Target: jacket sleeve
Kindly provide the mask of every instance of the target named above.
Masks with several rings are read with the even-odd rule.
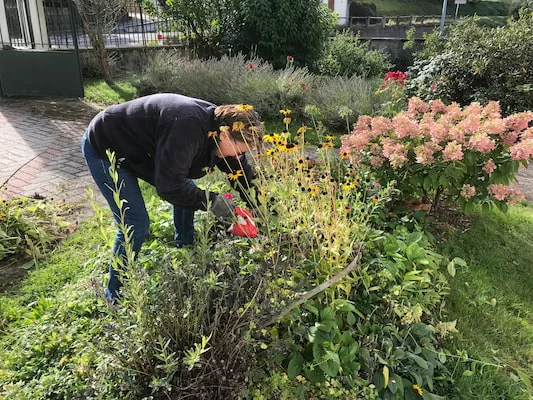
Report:
[[[223,172],[227,174],[235,174],[240,170],[243,174],[235,180],[229,179],[230,184],[232,188],[238,191],[241,198],[247,203],[248,207],[253,208],[257,207],[257,189],[252,181],[256,176],[253,168],[248,161],[245,154],[240,157],[227,157],[221,160],[217,163],[217,167]],[[255,191],[256,195],[254,199],[252,195],[252,191]]]
[[[189,182],[188,176],[193,161],[203,147],[205,138],[199,123],[193,118],[177,120],[160,127],[161,131],[157,139],[155,159],[155,187],[160,197],[178,207],[191,210],[206,209],[208,196],[212,202],[217,194],[211,192],[207,193]]]

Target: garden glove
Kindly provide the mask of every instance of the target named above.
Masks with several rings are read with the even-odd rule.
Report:
[[[252,214],[248,211],[240,207],[235,207],[235,215],[238,220],[231,225],[228,231],[236,235],[246,237],[253,238],[257,238],[258,234],[257,228],[252,218]]]
[[[221,218],[229,217],[233,215],[235,210],[235,206],[230,196],[222,195],[218,195],[213,202],[212,207],[211,205],[211,210],[216,217]]]

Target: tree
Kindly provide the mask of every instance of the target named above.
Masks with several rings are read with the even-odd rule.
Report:
[[[152,1],[145,1],[144,5],[150,14],[166,18],[172,18],[184,35],[186,40],[189,44],[196,52],[200,57],[216,55],[220,52],[220,39],[224,35],[224,31],[228,18],[228,14],[231,14],[231,0],[159,0],[159,8],[154,7]]]
[[[226,43],[236,52],[253,53],[262,58],[269,61],[277,68],[285,66],[287,56],[292,56],[297,64],[313,67],[319,58],[324,44],[332,30],[335,20],[333,15],[321,0],[234,0],[235,13],[227,20],[231,22],[231,28],[227,29]]]
[[[98,63],[102,71],[104,78],[107,83],[112,83],[111,73],[109,66],[107,52],[105,46],[105,40],[107,36],[114,28],[119,18],[125,13],[127,0],[74,0],[82,19],[83,25],[97,58]]]

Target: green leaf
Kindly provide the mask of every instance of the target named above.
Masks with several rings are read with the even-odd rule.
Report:
[[[457,257],[456,256],[453,260],[453,262],[457,265],[462,267],[466,267],[467,265],[466,261],[461,258]]]
[[[522,382],[531,392],[532,386],[531,378],[528,375],[528,374],[523,371],[524,370],[516,369],[516,371]]]
[[[389,369],[385,364],[382,371],[384,380],[383,385],[385,387],[387,387],[389,384]]]
[[[398,375],[396,374],[392,374],[389,381],[388,385],[388,389],[394,394],[398,393],[403,394],[404,389],[403,382],[402,378]]]
[[[287,373],[290,379],[294,379],[301,371],[303,366],[303,362],[304,360],[302,355],[299,351],[293,355],[293,356],[289,362],[287,370]]]
[[[425,360],[421,357],[411,353],[412,354],[408,354],[408,357],[412,359],[417,365],[425,370],[428,369],[428,364],[426,360]]]
[[[325,381],[325,377],[323,371],[319,368],[315,368],[307,371],[306,370],[305,375],[308,380],[313,383],[320,383]]]
[[[319,365],[322,370],[330,377],[334,377],[338,374],[340,367],[340,361],[339,356],[336,352],[330,351],[326,351],[326,355],[322,359]]]
[[[353,326],[356,322],[356,318],[354,314],[355,313],[349,312],[347,315],[347,321],[348,325]]]
[[[474,371],[470,370],[465,370],[462,375],[462,376],[467,377],[473,376],[474,375]]]
[[[447,269],[447,270],[450,275],[450,276],[455,277],[456,272],[455,265],[454,261],[452,261],[448,264]]]
[[[334,320],[335,318],[334,312],[328,307],[326,307],[322,309],[320,313],[321,319],[322,321],[329,320]]]
[[[411,243],[407,248],[406,250],[406,254],[407,258],[411,261],[415,260],[418,258],[420,258],[423,253],[420,248],[420,246],[416,243]]]

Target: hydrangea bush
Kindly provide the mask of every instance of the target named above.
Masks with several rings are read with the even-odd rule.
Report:
[[[425,102],[418,97],[408,99],[408,109],[392,117],[376,116],[360,116],[351,133],[342,137],[341,152],[356,165],[367,167],[374,171],[381,186],[394,180],[404,200],[411,201],[417,199],[431,203],[433,208],[443,198],[456,201],[467,210],[475,203],[495,204],[505,211],[507,206],[524,198],[518,190],[510,187],[520,166],[526,166],[533,154],[533,127],[529,126],[533,118],[533,111],[523,112],[503,117],[498,102],[489,102],[485,107],[475,102],[463,108],[455,102],[447,106],[440,100]]]

